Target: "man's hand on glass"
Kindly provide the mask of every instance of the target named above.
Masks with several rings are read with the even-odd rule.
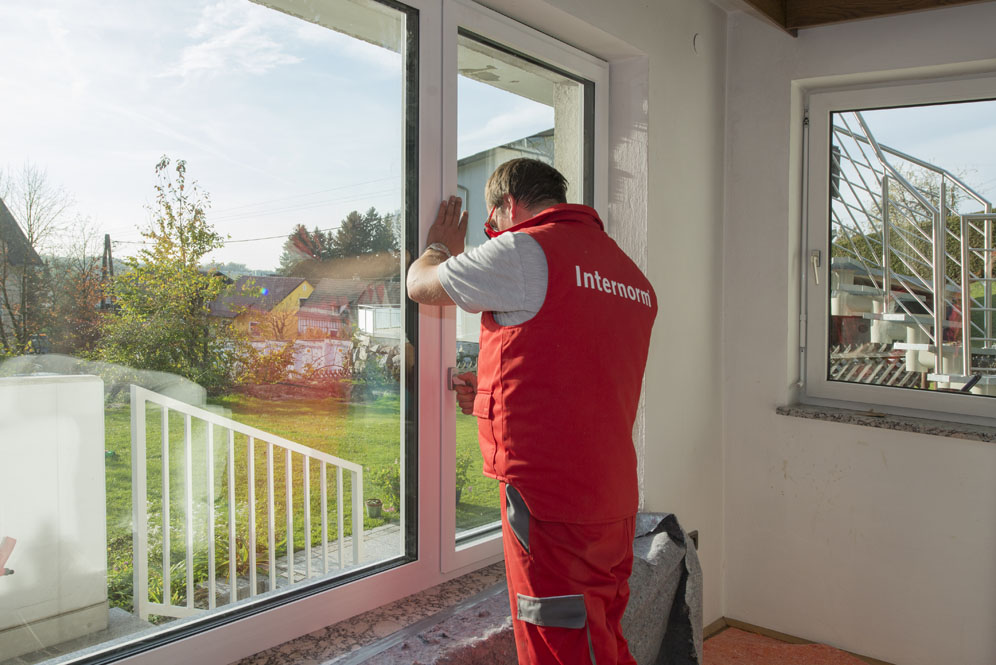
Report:
[[[468,372],[453,377],[462,383],[454,383],[454,388],[458,405],[463,413],[468,415],[472,415],[475,398],[477,391],[477,377],[475,372]]]
[[[452,195],[448,200],[444,200],[441,204],[435,221],[428,231],[426,242],[427,247],[435,243],[441,243],[447,247],[452,255],[457,255],[463,252],[467,230],[468,212],[461,213],[462,198]]]
[[[438,266],[449,258],[463,252],[467,227],[468,213],[461,213],[461,198],[452,196],[442,202],[436,219],[428,230],[425,250],[409,267],[406,283],[409,297],[420,304],[443,306],[453,306],[454,302],[442,287],[437,272]]]

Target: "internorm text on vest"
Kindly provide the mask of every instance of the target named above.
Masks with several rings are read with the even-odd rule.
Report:
[[[576,265],[577,287],[593,288],[603,292],[629,299],[651,307],[651,299],[649,291],[643,290],[600,276],[597,270],[592,273],[582,271],[580,266]]]

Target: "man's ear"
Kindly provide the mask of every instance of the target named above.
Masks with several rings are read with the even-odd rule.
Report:
[[[516,213],[519,206],[517,200],[510,194],[505,194],[503,197],[503,201],[504,205],[508,211],[508,216],[510,220],[515,220]]]

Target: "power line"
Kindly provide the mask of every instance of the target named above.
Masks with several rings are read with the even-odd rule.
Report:
[[[315,202],[295,204],[258,212],[234,213],[218,215],[213,211],[208,214],[212,221],[228,222],[291,212],[296,212],[318,208],[339,203],[348,203],[376,196],[381,196],[398,192],[400,188],[395,187],[390,189],[358,194],[341,198],[336,198]],[[353,185],[347,185],[309,194],[299,195],[272,200],[273,202],[306,196],[345,188]],[[260,238],[226,241],[227,242],[247,242],[258,240],[274,239],[284,236],[270,236]],[[147,244],[143,241],[114,240],[114,244]],[[265,203],[247,205],[224,209],[230,211]],[[358,184],[365,184],[387,180],[391,180],[395,178],[383,178],[378,180],[366,181]],[[332,227],[324,230],[332,230],[339,227]],[[112,232],[121,229],[111,229]]]
[[[236,239],[230,239],[222,241],[222,244],[230,244],[251,242],[284,238],[289,238],[294,232],[277,235],[263,237]],[[120,240],[113,240],[111,244],[121,244],[144,245],[152,244],[151,242],[142,240],[138,241]],[[325,232],[336,230],[340,227],[337,226],[320,229],[316,229],[308,232],[313,233],[314,231]]]
[[[350,197],[330,199],[323,201],[296,204],[257,212],[237,213],[226,215],[211,215],[212,221],[229,221],[294,212],[322,207],[339,203],[347,203],[372,197],[395,193],[400,191],[398,187],[391,189],[359,194]]]
[[[311,209],[339,203],[346,203],[371,197],[398,192],[398,187],[387,190],[358,194],[354,196],[313,203],[300,204],[258,213],[238,214],[220,218],[211,216],[212,221],[230,221],[246,219],[256,217]],[[222,241],[224,245],[286,238],[290,236],[292,232],[277,235],[253,238],[229,239]],[[116,245],[146,245],[151,243],[143,240],[113,240],[112,243]],[[338,225],[316,230],[324,232],[339,229]]]
[[[292,195],[258,202],[223,208],[214,212],[222,214],[226,214],[240,209],[266,205],[272,203],[313,196],[343,189],[392,180],[399,180],[398,176],[387,177],[347,184],[327,189],[301,194]]]
[[[322,201],[295,204],[256,212],[235,213],[231,212],[240,208],[252,207],[258,205],[262,205],[269,202],[256,203],[224,209],[220,215],[217,211],[206,212],[212,221],[229,221],[310,209],[316,208],[337,203],[346,203],[366,198],[399,192],[400,188],[395,187],[390,189],[358,194],[342,198],[335,198]],[[274,202],[313,195],[344,188],[338,187],[309,194],[297,195],[269,201]],[[107,230],[111,233],[131,230],[135,227],[120,227]],[[379,180],[367,181],[359,184],[366,184],[386,180],[390,180],[394,178],[384,178]]]

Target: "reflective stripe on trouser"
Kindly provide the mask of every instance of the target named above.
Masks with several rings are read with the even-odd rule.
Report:
[[[500,492],[506,570],[519,665],[576,665],[590,663],[601,665],[635,665],[621,630],[620,622],[629,597],[628,579],[632,570],[634,517],[606,524],[589,525],[539,521],[530,516],[523,499],[514,488],[502,483]]]

